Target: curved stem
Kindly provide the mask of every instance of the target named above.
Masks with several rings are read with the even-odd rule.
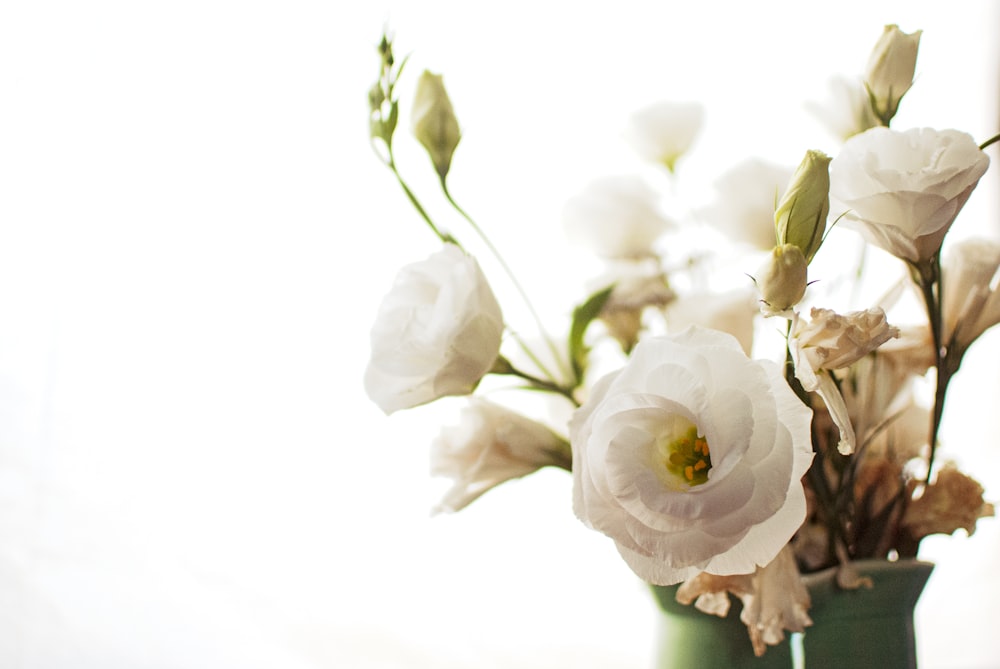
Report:
[[[403,178],[396,165],[391,145],[387,144],[387,156],[383,156],[376,151],[382,161],[391,171],[412,205],[438,238],[445,243],[450,243],[462,248],[460,243],[453,237],[449,234],[440,230],[433,222],[431,218]]]
[[[547,345],[560,372],[566,378],[571,376],[555,343],[548,334],[541,318],[534,307],[527,293],[507,263],[488,237],[477,224],[453,198],[448,188],[446,180],[443,176],[440,181],[443,193],[448,201],[454,208],[468,223],[484,243],[495,258],[521,297],[536,324],[540,335]],[[522,341],[518,340],[522,347],[532,360],[539,368],[554,384],[556,377],[541,362]]]
[[[528,382],[531,389],[557,394],[562,396],[569,400],[575,407],[579,407],[580,403],[575,397],[573,393],[573,389],[559,384],[550,380],[540,378],[516,368],[504,356],[499,356],[494,366],[490,371],[494,374],[499,374],[515,376]]]
[[[930,482],[937,445],[937,437],[943,416],[946,392],[952,373],[947,364],[947,354],[943,339],[942,307],[941,298],[943,291],[939,253],[924,263],[911,265],[915,279],[918,283],[924,300],[933,342],[936,374],[934,403],[929,433],[929,452],[927,463],[926,483]]]
[[[985,150],[989,146],[994,143],[1000,141],[1000,133],[992,137],[979,145],[979,150]]]

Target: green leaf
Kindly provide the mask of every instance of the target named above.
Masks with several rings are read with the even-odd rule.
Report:
[[[589,349],[584,343],[585,334],[591,323],[598,317],[613,291],[615,286],[611,285],[591,295],[580,305],[574,309],[573,316],[568,338],[568,348],[576,385],[582,384],[584,372],[586,368]]]

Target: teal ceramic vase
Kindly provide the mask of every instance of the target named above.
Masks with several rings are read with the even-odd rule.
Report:
[[[814,623],[792,641],[788,638],[778,646],[770,646],[761,658],[754,655],[745,625],[738,619],[742,606],[736,598],[726,619],[712,616],[676,602],[675,597],[678,586],[652,586],[661,612],[657,653],[658,669],[905,669],[915,669],[917,665],[913,614],[916,603],[933,568],[930,563],[913,560],[868,560],[852,563],[860,575],[871,580],[873,587],[847,590],[837,587],[835,568],[803,576],[813,602],[809,613]]]
[[[682,605],[674,599],[679,585],[669,586],[652,586],[660,611],[657,647],[657,668],[662,669],[792,669],[792,660],[789,639],[779,645],[770,647],[762,657],[755,657],[746,626],[739,619],[743,604],[734,597],[728,615],[723,618],[701,612],[692,605]]]
[[[933,564],[915,560],[886,561],[882,560],[868,560],[853,563],[861,576],[871,579],[873,587],[847,590],[837,588],[834,569],[804,576],[812,601],[810,612],[813,623],[803,635],[804,666],[808,669],[818,669],[850,667],[857,669],[916,669],[917,663],[913,611],[933,568]]]

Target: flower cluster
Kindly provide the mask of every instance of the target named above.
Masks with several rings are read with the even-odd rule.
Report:
[[[859,82],[839,81],[837,103],[823,108],[823,117],[844,141],[836,157],[808,149],[796,170],[750,159],[717,178],[718,203],[700,209],[699,222],[718,227],[745,256],[746,285],[720,288],[705,280],[714,259],[703,254],[684,256],[677,243],[660,244],[686,226],[661,212],[659,192],[634,177],[599,180],[565,204],[566,233],[590,246],[608,267],[596,288],[578,299],[565,337],[553,338],[533,309],[542,344],[531,344],[506,322],[489,280],[459,240],[435,222],[398,171],[392,146],[400,109],[394,86],[402,69],[384,37],[379,80],[371,91],[371,142],[443,249],[402,269],[377,314],[364,389],[387,414],[451,396],[470,396],[459,425],[445,428],[432,446],[432,471],[454,482],[438,509],[456,512],[495,486],[550,465],[572,472],[574,512],[585,525],[608,536],[632,571],[653,585],[680,584],[678,600],[719,616],[728,612],[728,592],[740,597],[756,653],[809,623],[809,601],[798,575],[836,566],[848,576],[854,559],[914,557],[924,536],[974,530],[978,519],[994,513],[977,482],[937,455],[946,391],[971,344],[1000,320],[1000,242],[974,239],[948,244],[950,230],[990,163],[981,144],[960,130],[889,127],[913,81],[920,36],[887,25]],[[447,179],[462,133],[441,76],[425,72],[417,82],[411,125],[456,213],[495,252],[482,230],[452,198]],[[698,103],[664,102],[635,113],[624,134],[639,156],[674,176],[702,128],[704,115]],[[876,247],[902,278],[901,289],[844,314],[822,306],[831,288],[876,274],[865,247]],[[484,396],[484,378],[494,379],[493,392],[527,389],[555,396],[565,409],[531,417]],[[858,242],[859,263],[838,275],[816,263],[832,235]],[[757,330],[771,332],[784,329],[783,356],[760,356]],[[919,318],[897,323],[889,316],[906,291],[922,305]],[[595,374],[597,352],[618,356],[617,370]],[[915,388],[925,382],[933,388],[931,405],[920,404]],[[530,308],[528,295],[511,272],[510,278]]]

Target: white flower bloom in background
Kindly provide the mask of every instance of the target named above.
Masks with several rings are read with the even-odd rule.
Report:
[[[872,51],[865,71],[864,80],[875,112],[886,127],[897,111],[899,102],[912,85],[920,39],[922,30],[909,34],[902,32],[897,25],[886,25],[883,32]]]
[[[611,259],[640,259],[653,255],[653,246],[659,237],[674,225],[661,213],[659,205],[659,194],[637,176],[609,177],[592,182],[585,190],[568,201],[563,209],[563,222],[570,239],[589,246],[599,257]]]
[[[1000,322],[1000,243],[986,239],[968,239],[951,246],[945,255],[942,267],[944,292],[943,303],[943,333],[945,342],[963,351],[986,330]]]
[[[698,326],[728,333],[736,338],[744,352],[749,356],[752,350],[754,333],[754,323],[758,308],[756,297],[751,290],[740,289],[726,292],[696,292],[680,296],[668,305],[666,312],[667,325],[671,332],[679,332],[691,326]]]
[[[650,258],[640,262],[630,261],[608,263],[608,270],[597,284],[603,286],[614,285],[611,294],[601,310],[600,318],[607,328],[610,335],[618,341],[624,351],[630,351],[645,327],[643,316],[647,308],[662,309],[676,297],[657,259]]]
[[[698,212],[698,217],[733,241],[746,244],[763,251],[770,251],[775,245],[774,213],[778,201],[794,172],[792,168],[777,165],[757,159],[749,159],[738,164],[726,172],[713,183],[716,196],[714,203]]]
[[[454,483],[435,510],[453,512],[461,510],[484,493],[503,482],[530,474],[542,467],[551,465],[569,468],[571,459],[568,444],[544,425],[485,399],[474,397],[462,412],[459,425],[444,428],[431,446],[431,475],[451,478]]]
[[[811,463],[810,411],[790,390],[777,363],[749,360],[733,337],[713,330],[691,328],[679,334],[641,340],[625,367],[600,379],[569,425],[573,451],[574,511],[585,524],[612,537],[625,561],[645,581],[663,585],[684,581],[702,571],[720,575],[749,573],[770,562],[803,522],[806,509],[801,479]]]
[[[670,172],[674,172],[677,160],[689,150],[703,125],[705,112],[703,105],[696,102],[678,102],[664,101],[647,107],[638,111],[632,115],[624,133],[626,141],[643,159],[666,166]]]
[[[422,261],[405,266],[397,275],[392,288],[382,301],[371,332],[371,358],[365,373],[364,384],[368,395],[386,414],[427,403],[444,396],[469,394],[494,364],[498,356],[504,326],[500,307],[476,260],[453,244],[446,244],[444,248]]]
[[[914,263],[926,261],[938,253],[945,235],[989,165],[989,159],[969,134],[954,130],[914,129],[902,132],[880,127],[871,129],[848,140],[830,167],[831,189],[831,212],[836,216],[845,211],[844,224],[858,229],[869,242],[904,260]]]
[[[813,102],[806,104],[807,108],[826,128],[837,140],[844,141],[853,136],[881,124],[872,109],[871,103],[865,84],[860,78],[853,77],[835,76],[828,81],[828,96],[822,103]]]

